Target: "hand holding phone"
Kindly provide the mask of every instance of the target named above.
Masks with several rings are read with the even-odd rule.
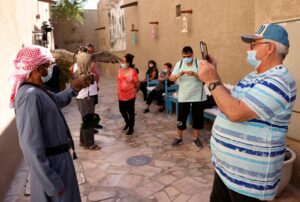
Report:
[[[209,55],[207,50],[207,46],[205,42],[201,41],[200,44],[200,49],[202,57],[202,60],[206,60],[210,63],[214,62],[213,61],[211,57]]]
[[[207,46],[205,42],[201,41],[200,42],[200,48],[202,59],[203,60],[207,60],[208,59],[208,55]]]

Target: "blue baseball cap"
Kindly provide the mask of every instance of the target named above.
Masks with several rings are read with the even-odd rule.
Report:
[[[276,41],[284,45],[289,48],[289,44],[288,35],[287,31],[281,26],[277,24],[265,24],[261,25],[256,33],[252,35],[243,35],[241,36],[242,40],[246,43],[250,43],[255,41],[258,39],[268,39]]]

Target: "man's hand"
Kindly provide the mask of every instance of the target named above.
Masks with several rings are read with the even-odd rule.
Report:
[[[185,71],[185,74],[191,76],[195,76],[195,72],[193,71]]]
[[[90,84],[94,84],[95,80],[95,75],[94,74],[90,74],[84,78],[86,82],[86,83]]]
[[[72,88],[75,92],[79,92],[80,90],[89,86],[89,85],[86,80],[85,78],[79,77],[71,80],[70,79],[70,83]]]
[[[210,63],[206,60],[201,60],[200,65],[200,67],[198,71],[198,75],[200,80],[208,84],[216,81],[220,81],[221,80],[216,70],[216,64],[217,64],[215,60],[212,56],[210,56],[211,60],[211,63]]]
[[[184,75],[186,72],[187,71],[182,71],[178,74],[177,75],[177,79]]]

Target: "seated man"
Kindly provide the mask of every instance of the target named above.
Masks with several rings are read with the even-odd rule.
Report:
[[[164,64],[164,68],[160,73],[160,75],[158,79],[159,81],[158,85],[150,92],[148,96],[146,101],[147,107],[144,111],[144,113],[148,113],[149,111],[150,106],[153,100],[154,99],[156,98],[157,99],[157,103],[159,106],[159,112],[160,112],[164,111],[165,107],[164,106],[162,93],[163,94],[165,90],[165,80],[169,80],[168,79],[171,73],[172,65],[173,64],[167,63]]]

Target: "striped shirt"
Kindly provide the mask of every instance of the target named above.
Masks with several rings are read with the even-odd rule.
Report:
[[[274,198],[277,190],[286,147],[285,142],[285,138],[292,112],[292,108],[296,97],[296,83],[284,66],[279,65],[261,74],[254,72],[251,73],[241,80],[233,89],[232,96],[242,101],[252,110],[257,114],[259,118],[239,123],[232,122],[222,113],[217,117],[213,125],[211,141],[212,157],[212,161],[216,171],[228,188],[238,193],[263,200],[270,200]]]

